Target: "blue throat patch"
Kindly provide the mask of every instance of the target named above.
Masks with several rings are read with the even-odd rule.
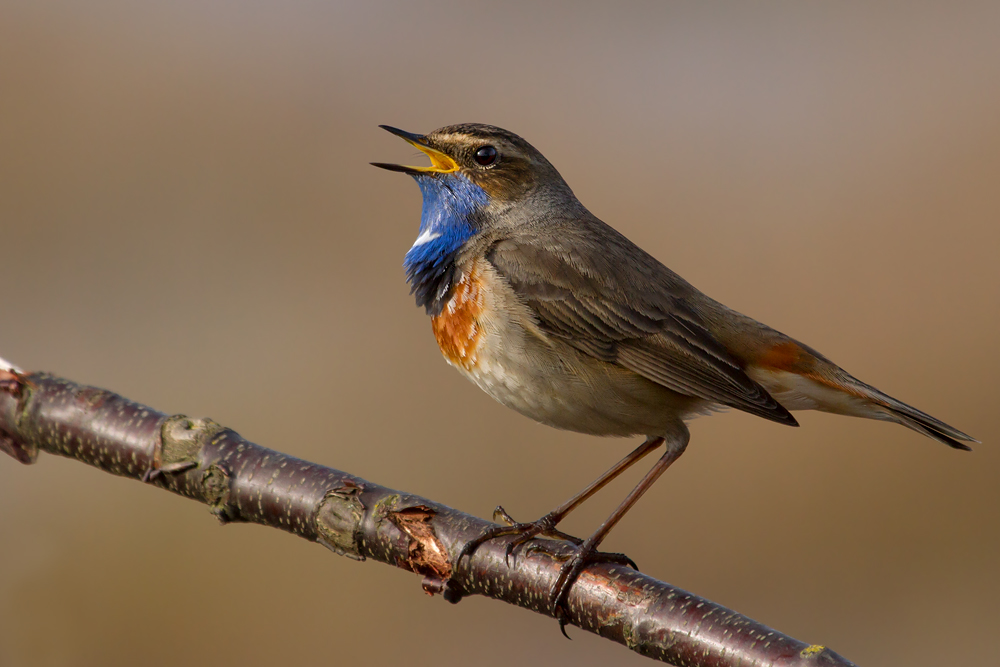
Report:
[[[455,259],[463,245],[476,234],[475,220],[479,208],[487,204],[488,196],[486,192],[463,176],[451,174],[413,175],[423,195],[422,217],[417,240],[406,254],[403,263],[411,293],[415,295],[417,305],[425,308],[428,314],[435,315],[439,314],[450,295],[457,269]]]

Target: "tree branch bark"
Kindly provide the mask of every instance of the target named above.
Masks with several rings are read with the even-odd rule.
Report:
[[[452,560],[464,543],[492,524],[421,497],[389,489],[351,475],[261,447],[210,420],[167,415],[104,390],[37,373],[25,374],[0,359],[0,449],[22,462],[34,463],[40,450],[72,458],[117,475],[137,479],[206,504],[222,522],[252,522],[285,530],[357,560],[373,559],[423,575],[423,590],[457,603],[464,595],[483,595],[548,615],[549,592],[558,575],[561,561],[575,547],[555,540],[538,540],[508,566],[505,562],[505,540],[487,542],[455,569]],[[827,648],[803,643],[712,602],[622,566],[598,565],[588,568],[573,587],[569,598],[570,624],[624,645],[643,655],[676,665],[718,667],[770,665],[848,667],[854,664]]]

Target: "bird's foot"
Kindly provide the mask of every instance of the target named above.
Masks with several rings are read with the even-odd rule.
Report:
[[[497,506],[493,515],[494,520],[502,521],[506,525],[489,528],[480,535],[464,545],[456,560],[456,564],[460,562],[463,557],[470,556],[485,542],[501,537],[513,535],[518,536],[508,544],[505,553],[505,561],[509,568],[513,560],[515,563],[517,553],[524,545],[535,537],[540,535],[570,542],[578,546],[583,544],[583,540],[558,530],[555,527],[561,517],[555,515],[551,513],[534,522],[526,523],[516,522],[506,511],[502,506]]]
[[[532,523],[521,523],[514,520],[503,507],[498,505],[494,511],[493,518],[504,523],[509,527],[520,526],[526,526],[531,528],[521,533],[519,539],[512,541],[512,546],[519,547],[535,536],[540,535],[554,539],[566,541],[578,546],[583,544],[584,540],[554,528],[562,518],[551,513]]]
[[[569,610],[568,605],[569,593],[573,585],[587,566],[598,563],[607,563],[625,565],[635,570],[639,569],[633,560],[623,553],[601,552],[597,550],[595,546],[585,543],[581,548],[569,557],[563,565],[551,592],[550,607],[553,616],[558,620],[562,634],[568,638],[565,628],[569,621]]]
[[[515,561],[518,551],[535,537],[540,535],[569,542],[580,548],[568,556],[550,553],[555,559],[566,560],[551,591],[550,609],[560,625],[560,631],[568,638],[565,628],[569,621],[568,599],[571,588],[587,566],[599,563],[620,564],[638,571],[638,567],[632,559],[623,553],[602,552],[597,550],[597,544],[604,535],[599,532],[586,541],[555,529],[556,525],[562,517],[557,513],[551,513],[530,524],[517,522],[500,505],[494,510],[493,519],[507,524],[490,528],[464,545],[455,560],[456,569],[463,557],[470,556],[485,542],[501,537],[516,535],[506,546],[505,558],[508,568]],[[544,550],[540,542],[527,548]]]

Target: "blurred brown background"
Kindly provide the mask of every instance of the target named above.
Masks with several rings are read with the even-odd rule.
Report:
[[[421,198],[410,179],[371,168],[367,162],[422,159],[377,123],[421,131],[461,121],[491,122],[523,134],[551,159],[590,208],[713,297],[811,344],[862,378],[984,440],[972,454],[958,453],[898,426],[809,413],[791,430],[737,412],[694,422],[692,448],[613,533],[606,547],[629,552],[644,570],[865,665],[986,664],[994,660],[1000,613],[1000,420],[996,417],[1000,286],[1000,4],[835,3],[562,5],[281,2],[25,2],[0,3],[0,355],[24,366],[103,386],[162,410],[215,418],[257,442],[486,516],[501,501],[515,517],[535,518],[575,492],[633,445],[549,430],[497,405],[446,366],[402,279],[401,258],[416,234]],[[0,662],[3,666],[388,663],[501,665],[510,663],[645,664],[645,659],[579,631],[567,643],[553,622],[479,597],[455,607],[423,595],[416,577],[378,564],[358,564],[276,531],[237,525],[219,528],[203,506],[51,456],[31,468],[0,458]],[[588,535],[635,481],[638,471],[573,515],[567,529]]]

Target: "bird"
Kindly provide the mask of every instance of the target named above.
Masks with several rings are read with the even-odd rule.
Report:
[[[582,205],[554,165],[518,134],[491,125],[467,122],[420,134],[380,125],[427,155],[430,166],[409,166],[376,162],[372,165],[414,177],[423,199],[418,235],[402,261],[412,295],[430,317],[433,334],[446,361],[496,401],[532,419],[555,428],[599,436],[645,436],[638,447],[573,498],[532,523],[517,523],[497,507],[506,524],[493,527],[462,547],[457,562],[488,540],[511,535],[507,556],[539,534],[571,540],[579,549],[563,564],[550,596],[550,609],[565,633],[570,588],[587,566],[599,562],[634,563],[625,555],[597,551],[607,534],[689,445],[688,420],[730,407],[787,426],[799,426],[791,411],[811,410],[898,423],[957,450],[969,450],[973,437],[853,377],[818,351],[708,297]],[[595,533],[584,541],[557,530],[558,522],[613,479],[660,446],[665,452]]]

